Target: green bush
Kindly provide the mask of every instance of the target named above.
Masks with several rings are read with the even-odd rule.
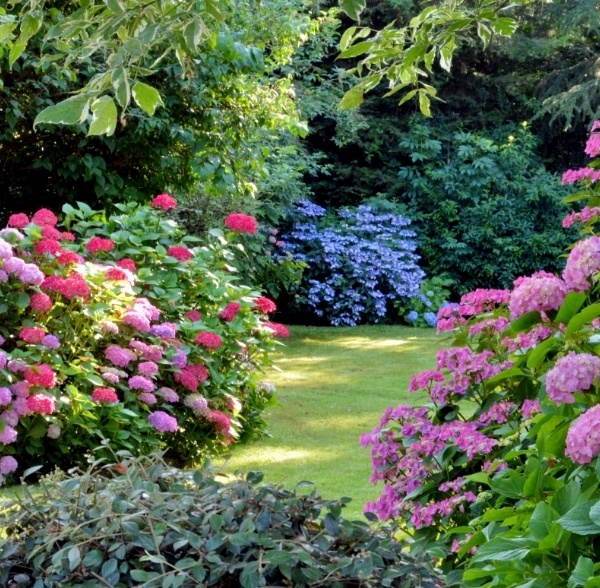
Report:
[[[3,523],[8,537],[0,543],[0,581],[3,586],[65,587],[136,586],[169,588],[203,586],[257,588],[261,586],[362,586],[431,587],[442,586],[439,576],[427,564],[404,553],[402,544],[392,539],[385,528],[373,529],[365,522],[347,521],[339,515],[348,499],[323,501],[313,489],[308,495],[270,485],[259,485],[261,474],[253,473],[226,483],[218,481],[210,470],[184,472],[167,466],[158,456],[109,466],[97,461],[86,472],[70,477],[58,473],[43,479],[35,496],[25,487],[24,496],[3,505]]]
[[[561,253],[571,241],[572,234],[565,234],[559,223],[568,211],[560,200],[569,192],[560,185],[559,177],[547,172],[535,152],[535,139],[525,126],[514,131],[514,135],[498,142],[478,134],[461,132],[446,136],[416,118],[400,145],[412,163],[401,168],[399,174],[403,195],[398,197],[406,204],[419,236],[419,248],[425,273],[433,276],[447,274],[455,281],[457,293],[461,294],[479,287],[495,288],[511,286],[516,277],[542,269],[556,271],[562,268]]]

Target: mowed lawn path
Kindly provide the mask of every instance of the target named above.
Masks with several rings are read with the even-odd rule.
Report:
[[[388,326],[371,326],[344,328],[303,327],[290,327],[291,335],[275,358],[276,364],[282,371],[270,371],[264,378],[276,385],[278,406],[268,409],[265,416],[271,437],[235,449],[225,468],[227,472],[257,470],[264,472],[266,482],[281,483],[290,488],[301,481],[313,481],[325,498],[353,497],[352,504],[344,511],[347,518],[360,516],[364,503],[377,497],[379,489],[370,483],[370,450],[359,447],[359,435],[376,427],[386,407],[404,403],[417,405],[426,402],[426,394],[407,394],[410,377],[414,372],[435,368],[435,354],[444,344],[444,339],[435,335],[435,330]]]

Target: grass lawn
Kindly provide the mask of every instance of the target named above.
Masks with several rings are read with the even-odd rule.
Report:
[[[264,378],[276,385],[279,405],[268,410],[266,418],[272,437],[235,449],[224,471],[257,470],[265,472],[265,482],[283,483],[288,489],[304,479],[315,482],[321,494],[327,498],[350,496],[354,499],[344,514],[350,518],[360,516],[364,502],[377,498],[379,489],[370,483],[370,451],[357,445],[360,434],[375,427],[386,407],[403,403],[418,404],[426,399],[425,395],[408,395],[407,390],[411,373],[434,368],[436,351],[443,346],[443,338],[436,336],[434,330],[389,326],[367,326],[348,328],[298,327],[290,327],[291,336],[275,359],[282,372],[272,371]]]

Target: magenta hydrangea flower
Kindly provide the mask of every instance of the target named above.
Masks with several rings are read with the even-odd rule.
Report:
[[[223,344],[223,340],[218,334],[204,331],[199,333],[196,337],[194,341],[198,344],[207,349],[213,350],[219,348]]]
[[[530,419],[533,415],[541,412],[541,408],[539,400],[536,399],[532,400],[527,399],[523,403],[521,409],[522,414],[524,419]]]
[[[13,443],[17,438],[17,431],[9,425],[5,425],[4,429],[0,434],[0,444],[7,445]]]
[[[141,313],[137,312],[133,310],[128,310],[123,317],[123,323],[131,326],[140,331],[145,332],[150,332],[150,323],[147,316]]]
[[[6,260],[11,258],[13,255],[12,247],[9,243],[4,240],[0,238],[0,259]]]
[[[591,157],[596,157],[600,152],[600,132],[596,132],[600,130],[600,121],[597,120],[593,123],[590,136],[586,144],[585,153]]]
[[[6,387],[0,387],[0,406],[4,406],[10,404],[10,403],[12,399],[12,394],[10,389]]]
[[[575,400],[573,395],[578,392],[583,392],[589,389],[593,384],[595,379],[600,376],[600,357],[585,353],[578,354],[571,351],[569,354],[558,359],[554,367],[548,371],[546,378],[546,388],[549,398],[558,405],[564,404],[573,404]]]
[[[591,462],[593,458],[600,454],[600,404],[592,407],[582,414],[572,424],[567,434],[565,454],[569,457],[576,463],[583,464],[587,464]]]
[[[147,362],[142,362],[138,364],[138,371],[143,375],[148,376],[152,376],[158,373],[159,369],[157,364],[153,362],[149,361]]]
[[[133,351],[120,347],[116,345],[110,345],[105,352],[105,357],[114,365],[118,367],[126,367],[131,361],[135,361],[137,359],[137,355]]]
[[[514,281],[515,287],[510,296],[509,308],[512,320],[532,311],[537,311],[541,312],[545,311],[558,309],[562,304],[568,292],[568,287],[561,279],[547,272],[541,271],[534,274],[530,277],[521,277]]]
[[[129,388],[133,390],[140,390],[147,393],[152,392],[155,388],[154,382],[146,377],[142,376],[133,376],[128,380]]]
[[[143,392],[138,395],[138,399],[139,401],[149,405],[153,405],[157,403],[157,399],[155,395],[151,393],[145,392]]]
[[[10,456],[3,456],[0,460],[0,475],[7,475],[12,473],[17,470],[18,466],[18,462],[14,457]]]
[[[107,388],[96,388],[92,394],[92,399],[96,402],[100,403],[113,404],[117,403],[119,401],[118,397],[116,393],[113,389]]]
[[[578,292],[587,291],[590,287],[590,281],[593,277],[600,269],[600,237],[596,236],[579,241],[570,252],[563,275],[564,282],[572,289]]]
[[[27,406],[31,412],[39,414],[53,414],[55,410],[55,403],[54,399],[43,394],[37,394],[26,398]]]
[[[156,411],[148,414],[148,420],[150,424],[160,432],[176,432],[178,429],[178,424],[176,419],[163,411]]]

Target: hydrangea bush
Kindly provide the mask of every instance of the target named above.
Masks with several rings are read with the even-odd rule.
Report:
[[[412,326],[421,327],[435,327],[437,324],[437,313],[439,309],[449,304],[449,299],[451,295],[450,287],[453,283],[452,279],[440,277],[433,277],[425,280],[422,284],[419,292],[417,296],[409,300],[402,299],[395,302],[394,305],[399,317],[406,323]]]
[[[452,345],[438,353],[436,368],[413,376],[409,391],[427,393],[431,404],[422,407],[400,406],[386,410],[378,427],[361,437],[362,445],[372,447],[373,483],[383,483],[382,496],[365,507],[371,517],[401,520],[415,552],[430,552],[448,574],[447,582],[476,587],[507,587],[600,586],[600,559],[597,548],[600,537],[600,279],[600,240],[595,233],[600,210],[600,193],[595,175],[570,171],[564,175],[564,182],[581,181],[584,189],[568,200],[588,199],[588,206],[566,218],[565,225],[580,223],[583,238],[570,249],[562,276],[541,272],[517,279],[512,290],[478,290],[462,296],[461,302],[441,309],[438,314],[438,330],[452,334]],[[599,123],[595,124],[586,152],[595,158],[600,152]],[[595,170],[600,163],[597,159],[588,169]]]
[[[157,195],[150,206],[118,204],[118,213],[110,216],[81,204],[76,208],[65,204],[62,228],[53,212],[43,209],[30,218],[21,213],[9,217],[9,227],[0,231],[0,475],[34,464],[67,467],[84,462],[89,452],[106,438],[114,450],[126,449],[138,454],[160,446],[167,447],[170,458],[186,463],[263,429],[261,412],[272,397],[272,387],[261,382],[261,367],[267,364],[274,334],[287,335],[287,330],[266,320],[274,305],[251,288],[234,283],[227,261],[228,244],[221,230],[215,229],[208,245],[184,233],[166,213],[177,205],[171,195]],[[243,230],[253,219],[240,223],[238,214],[225,220],[233,231]]]
[[[299,307],[327,319],[333,326],[383,322],[394,301],[411,298],[417,295],[424,275],[418,264],[414,232],[407,228],[411,221],[397,214],[379,214],[367,205],[340,210],[337,215],[327,214],[325,209],[305,200],[299,202],[293,215],[293,228],[283,236],[284,250],[306,264],[302,282],[296,294]]]

